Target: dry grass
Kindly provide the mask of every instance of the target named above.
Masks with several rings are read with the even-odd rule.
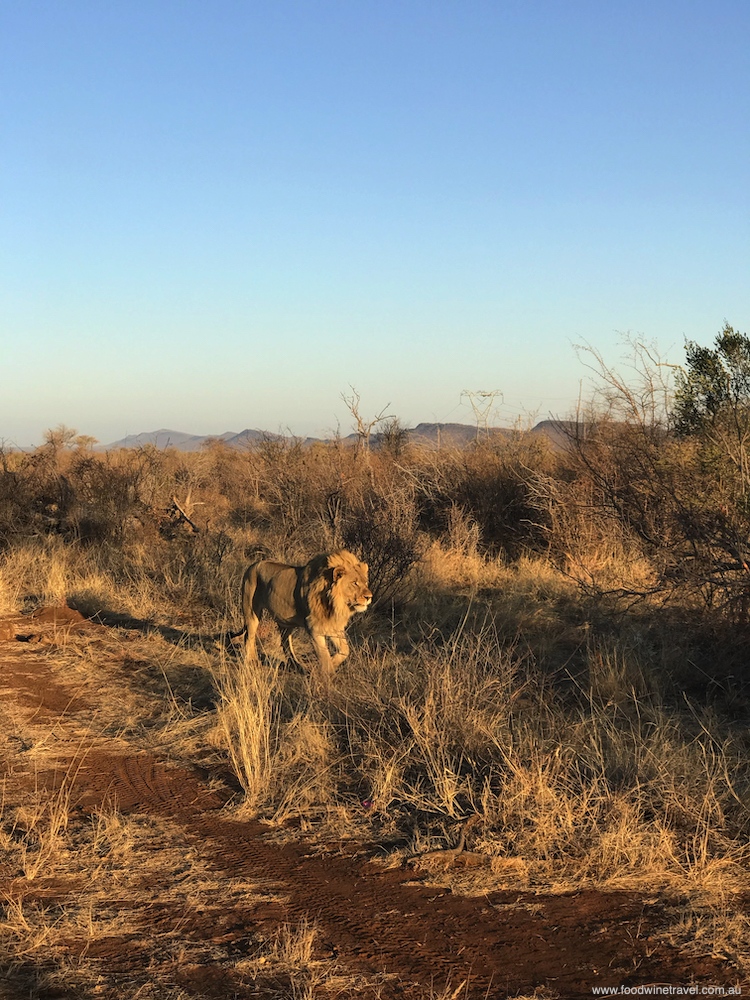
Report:
[[[233,768],[241,783],[245,797],[245,807],[252,814],[256,814],[260,807],[268,801],[271,795],[271,785],[276,783],[277,775],[276,765],[280,747],[279,665],[269,666],[257,659],[240,668],[233,664],[223,663],[219,679],[222,702],[219,712],[219,722]]]
[[[503,531],[514,531],[491,510],[491,497],[502,496],[526,525],[540,481],[526,497],[530,469],[497,455],[406,456],[393,468],[375,454],[365,470],[345,451],[332,457],[271,448],[242,460],[217,450],[195,457],[151,458],[137,485],[153,511],[179,483],[218,518],[200,539],[175,531],[168,537],[127,524],[104,544],[68,540],[58,534],[14,538],[0,555],[0,613],[65,603],[108,623],[107,635],[62,636],[46,651],[47,662],[70,682],[102,692],[92,725],[96,732],[174,760],[228,763],[242,789],[235,808],[277,824],[293,816],[323,835],[357,835],[364,818],[377,817],[394,864],[408,854],[451,846],[466,816],[481,815],[470,847],[487,858],[486,866],[460,875],[462,892],[506,885],[561,891],[584,885],[686,894],[696,904],[670,931],[681,945],[748,959],[748,924],[732,900],[749,886],[750,754],[746,733],[748,694],[732,676],[737,662],[715,619],[699,620],[690,601],[670,617],[642,602],[637,611],[611,593],[597,600],[577,589],[570,571],[644,593],[656,581],[654,565],[632,538],[583,525],[562,556],[551,544],[555,518],[537,524],[526,539],[548,538],[551,546],[502,547]],[[238,623],[237,584],[250,553],[262,548],[287,559],[303,558],[347,528],[346,511],[377,509],[361,536],[373,546],[389,517],[386,488],[367,493],[373,477],[380,485],[400,482],[399,559],[414,541],[417,495],[432,526],[415,548],[424,553],[386,605],[353,623],[353,651],[322,698],[305,676],[268,655],[244,665],[225,640]],[[3,802],[0,842],[31,886],[53,870],[75,881],[81,903],[54,912],[30,897],[7,900],[0,929],[6,954],[21,957],[112,932],[106,907],[91,906],[143,859],[150,832],[110,809],[83,832],[67,823],[71,807],[64,782],[52,799],[39,790],[24,802]],[[314,928],[307,926],[270,945],[266,961],[311,967]],[[195,869],[189,879],[193,896],[211,878]],[[28,719],[37,758],[45,740]],[[307,991],[313,981],[306,972],[297,985]],[[551,458],[538,458],[549,476]],[[20,720],[9,727],[24,738]]]
[[[697,955],[710,955],[725,959],[739,969],[750,968],[750,920],[745,913],[739,912],[731,899],[719,895],[704,903],[695,900],[673,910],[674,922],[664,931],[664,937],[675,946]]]
[[[467,609],[447,636],[428,624],[436,609],[429,596],[416,634],[407,648],[374,639],[360,645],[338,675],[328,703],[319,700],[304,676],[266,658],[244,665],[217,643],[190,644],[201,630],[194,625],[167,639],[156,632],[134,641],[115,638],[108,652],[141,665],[132,683],[120,694],[105,727],[184,759],[202,743],[227,754],[244,792],[243,810],[275,820],[316,810],[346,816],[347,796],[340,791],[342,776],[355,779],[372,808],[398,825],[401,812],[424,814],[426,827],[479,811],[484,817],[484,849],[495,859],[522,857],[532,882],[567,887],[585,882],[606,885],[664,884],[726,887],[739,878],[746,860],[747,757],[741,736],[712,712],[691,704],[670,703],[656,673],[661,652],[627,640],[592,641],[585,621],[578,627],[577,648],[560,684],[535,657],[534,642],[543,650],[576,631],[568,615],[572,584],[541,560],[522,559],[510,567],[471,553],[433,548],[418,572],[421,586],[447,593],[457,562],[464,558],[466,571],[458,584],[473,576]],[[22,546],[3,561],[3,579],[11,587],[60,601],[86,587],[91,594],[99,569],[60,544]],[[165,600],[150,603],[131,577],[122,585],[111,575],[105,577],[109,606],[128,607],[155,624],[173,605]],[[102,653],[97,643],[84,640],[54,649],[54,658],[67,676],[89,677]],[[214,699],[216,714],[205,714]]]

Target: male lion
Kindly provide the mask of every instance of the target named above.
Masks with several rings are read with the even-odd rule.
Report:
[[[245,655],[248,659],[256,657],[256,633],[262,611],[266,609],[280,627],[284,644],[292,658],[298,663],[291,641],[291,631],[295,628],[305,628],[310,636],[321,668],[326,674],[331,672],[348,656],[349,648],[343,631],[354,613],[365,611],[371,603],[372,594],[368,586],[368,566],[345,549],[328,554],[319,554],[301,567],[265,560],[254,563],[245,572],[242,583],[242,604],[245,621]],[[327,645],[326,638],[331,640],[336,652],[332,658]]]

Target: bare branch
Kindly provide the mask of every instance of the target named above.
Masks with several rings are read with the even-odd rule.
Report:
[[[395,419],[395,415],[387,413],[390,403],[385,406],[374,418],[368,421],[363,418],[359,410],[360,394],[354,387],[350,385],[352,396],[341,393],[341,398],[349,409],[356,423],[356,431],[358,439],[358,446],[363,447],[364,451],[369,451],[369,445],[372,429],[380,423],[388,420]]]

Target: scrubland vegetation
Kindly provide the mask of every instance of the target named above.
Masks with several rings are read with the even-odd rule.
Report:
[[[749,392],[711,396],[748,343],[723,331],[729,361],[713,351],[719,374],[688,366],[672,393],[656,360],[636,345],[631,369],[621,375],[588,350],[602,392],[594,408],[567,422],[564,448],[530,432],[481,437],[466,451],[413,448],[397,423],[369,442],[302,445],[273,439],[244,452],[213,442],[197,454],[147,448],[103,455],[52,440],[32,454],[3,453],[0,482],[0,608],[8,613],[63,602],[108,625],[134,624],[158,638],[165,678],[171,669],[163,648],[180,648],[192,670],[170,675],[161,723],[149,722],[149,744],[187,759],[197,746],[231,768],[241,791],[230,808],[278,823],[295,817],[308,834],[381,838],[384,864],[453,844],[466,817],[480,815],[469,846],[489,859],[485,868],[455,876],[465,892],[502,884],[558,891],[584,885],[676,892],[689,902],[675,937],[741,959],[748,950],[748,922],[731,904],[735,891],[747,891],[750,856],[750,690],[747,673],[750,632],[750,516],[747,456]],[[240,628],[239,581],[248,561],[265,554],[294,563],[333,547],[348,547],[369,563],[374,607],[351,624],[352,654],[339,670],[327,699],[315,696],[303,671],[282,662],[273,626],[261,630],[262,659],[245,667],[230,638]]]

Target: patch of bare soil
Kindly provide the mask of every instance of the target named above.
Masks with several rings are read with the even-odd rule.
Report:
[[[113,918],[111,933],[58,940],[57,947],[73,963],[86,960],[101,976],[88,987],[68,988],[64,980],[45,985],[38,956],[5,955],[8,997],[123,996],[139,984],[138,996],[273,997],[297,995],[292,981],[277,971],[267,976],[250,964],[259,955],[259,942],[268,940],[282,927],[314,922],[319,926],[313,956],[330,967],[331,975],[310,984],[310,996],[430,997],[465,984],[458,997],[495,998],[536,995],[563,998],[588,997],[594,986],[673,984],[736,985],[737,973],[720,957],[692,957],[665,943],[658,933],[668,921],[669,900],[590,890],[551,896],[499,889],[478,897],[461,897],[448,889],[420,884],[423,875],[413,862],[400,869],[386,869],[375,860],[384,853],[377,843],[336,842],[322,847],[299,839],[277,843],[264,824],[234,820],[225,806],[231,793],[195,772],[169,766],[149,753],[128,751],[120,741],[93,734],[82,742],[80,732],[92,714],[86,691],[70,689],[52,672],[40,644],[16,641],[16,635],[41,635],[42,615],[6,630],[15,634],[0,645],[0,689],[28,717],[58,733],[58,765],[32,777],[51,791],[65,779],[70,795],[70,823],[86,824],[107,803],[115,803],[121,814],[146,817],[180,831],[184,854],[196,857],[217,876],[212,892],[176,903],[159,891],[159,850],[174,851],[174,840],[151,839],[148,846],[155,864],[141,880],[139,896],[112,894],[106,909],[122,920],[121,929]],[[77,894],[76,880],[26,879],[7,865],[0,865],[0,899],[64,907]],[[32,778],[20,760],[29,747],[11,742],[5,780],[5,803]],[[257,885],[262,891],[244,896],[231,890],[235,884]],[[79,621],[46,621],[54,629],[87,627]],[[155,993],[146,988],[157,969],[161,985]],[[163,880],[175,879],[174,866],[164,864]]]

